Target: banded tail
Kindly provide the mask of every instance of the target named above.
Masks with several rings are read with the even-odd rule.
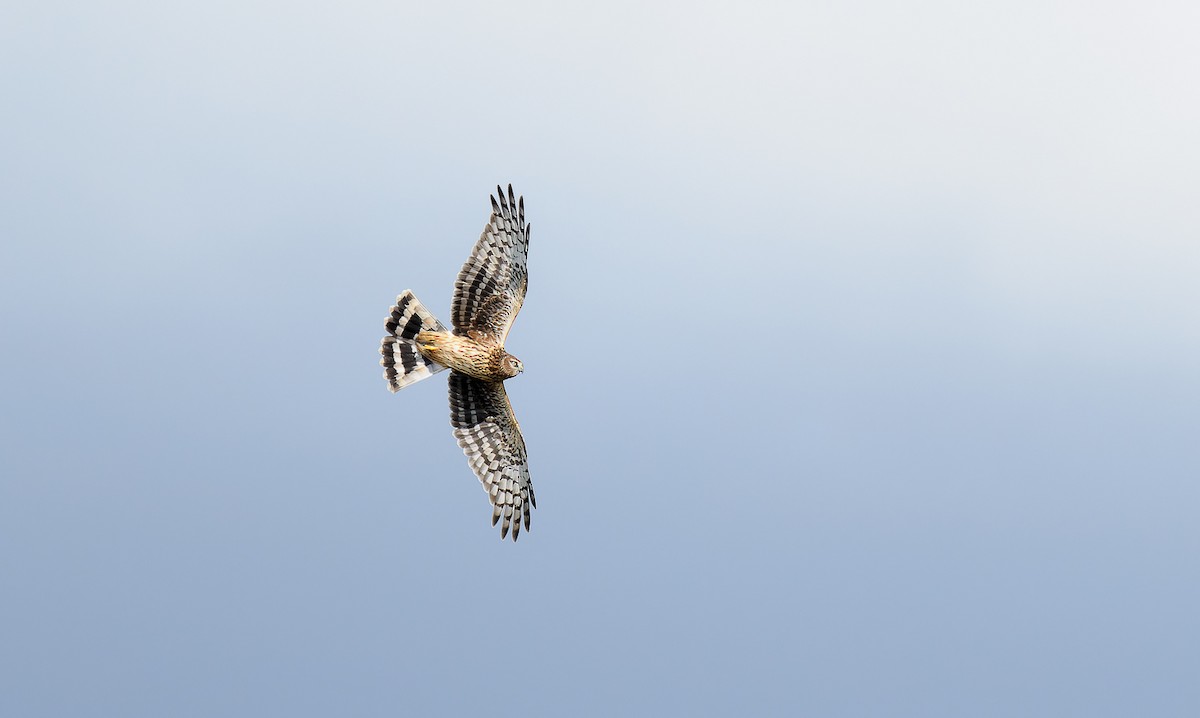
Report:
[[[394,393],[405,387],[448,368],[423,356],[419,351],[414,339],[420,331],[447,331],[446,327],[425,308],[410,290],[405,290],[398,298],[385,325],[389,335],[383,338],[380,349],[382,357],[380,363],[384,368],[384,377],[387,381],[389,390]]]

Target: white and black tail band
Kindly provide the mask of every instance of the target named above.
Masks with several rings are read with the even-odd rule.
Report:
[[[390,391],[394,392],[445,369],[445,367],[424,357],[418,350],[414,339],[420,331],[446,331],[446,327],[425,309],[409,289],[398,296],[385,324],[388,334],[382,340],[380,351],[382,357],[380,362]]]

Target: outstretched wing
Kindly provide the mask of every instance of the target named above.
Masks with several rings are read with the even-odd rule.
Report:
[[[456,334],[470,336],[476,340],[503,343],[511,326],[523,303],[527,286],[527,258],[529,229],[524,220],[523,197],[514,200],[513,190],[509,184],[507,197],[498,186],[499,204],[495,197],[491,198],[492,212],[489,220],[457,278],[451,317]]]
[[[448,381],[453,432],[472,469],[483,485],[493,506],[493,527],[502,517],[501,536],[506,537],[511,524],[513,541],[517,539],[523,521],[525,530],[529,529],[532,508],[537,507],[530,479],[525,445],[502,383],[485,382],[454,371]]]

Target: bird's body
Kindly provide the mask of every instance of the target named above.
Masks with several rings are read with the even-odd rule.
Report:
[[[513,377],[520,373],[512,367],[514,358],[501,346],[467,336],[459,336],[449,332],[431,331],[420,331],[415,338],[419,350],[423,356],[450,369],[483,381],[500,382]]]
[[[532,507],[536,507],[524,441],[502,382],[523,372],[521,361],[504,350],[504,340],[523,303],[527,286],[526,262],[530,227],[525,224],[523,198],[515,199],[510,184],[507,197],[498,187],[499,201],[492,197],[492,212],[487,225],[458,276],[452,307],[453,331],[449,330],[407,290],[398,297],[385,324],[388,333],[380,344],[381,362],[390,392],[394,392],[448,368],[452,431],[493,504],[493,526],[502,519],[501,536],[506,537],[511,526],[514,542],[523,526],[528,531]]]

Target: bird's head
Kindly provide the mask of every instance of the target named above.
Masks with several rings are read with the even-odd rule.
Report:
[[[523,363],[517,358],[510,354],[506,354],[501,364],[504,372],[506,373],[509,378],[514,377],[521,373],[523,370]]]

